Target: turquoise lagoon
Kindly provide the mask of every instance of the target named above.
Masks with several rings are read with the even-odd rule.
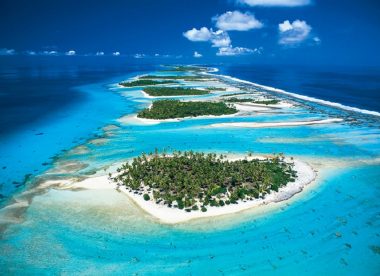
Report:
[[[1,212],[2,227],[0,270],[5,274],[75,274],[94,275],[101,274],[140,275],[173,274],[191,275],[227,274],[292,275],[299,273],[314,275],[378,275],[380,271],[380,117],[342,110],[297,99],[249,84],[245,84],[220,77],[219,85],[229,85],[241,90],[272,95],[292,102],[296,107],[257,113],[240,117],[186,119],[178,122],[166,122],[149,125],[131,121],[128,116],[149,105],[152,99],[144,98],[139,88],[121,88],[114,84],[133,76],[128,75],[76,88],[96,98],[88,104],[77,105],[86,113],[74,112],[55,127],[54,135],[60,135],[63,143],[73,128],[88,127],[92,132],[91,138],[82,133],[60,154],[54,158],[52,164],[30,176],[24,188],[20,188],[5,204]],[[104,173],[113,165],[145,152],[156,150],[188,150],[227,153],[248,153],[267,154],[281,152],[308,162],[318,171],[318,179],[301,193],[287,201],[232,215],[191,221],[174,225],[165,225],[142,211],[123,194],[112,190],[73,190],[44,185],[51,179],[83,178]],[[342,123],[291,127],[257,128],[209,128],[210,124],[225,122],[275,122],[311,120],[342,117]],[[22,137],[12,137],[2,149],[11,152]],[[184,85],[207,87],[208,83],[192,82]],[[201,98],[231,93],[222,91]],[[148,74],[165,74],[157,70]],[[51,147],[48,138],[44,147]]]

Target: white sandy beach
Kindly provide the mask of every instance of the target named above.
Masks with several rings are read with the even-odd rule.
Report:
[[[257,112],[264,111],[273,110],[273,108],[277,109],[288,108],[294,106],[291,104],[286,102],[282,102],[274,105],[256,104],[234,104],[238,112],[234,114],[222,115],[217,116],[215,115],[205,115],[192,117],[188,117],[168,119],[153,119],[139,118],[136,114],[128,115],[122,117],[116,120],[122,124],[137,125],[152,125],[161,123],[166,122],[179,122],[184,120],[205,119],[229,118],[234,117],[248,117],[246,112]],[[151,108],[152,104],[147,107]],[[188,101],[193,101],[192,99]]]
[[[188,212],[175,208],[170,208],[162,204],[156,204],[153,200],[145,201],[142,196],[129,191],[123,187],[118,187],[111,181],[109,179],[107,175],[95,176],[72,184],[65,187],[68,189],[114,189],[124,193],[140,208],[153,217],[163,223],[170,224],[174,224],[200,218],[220,216],[239,212],[253,208],[283,201],[288,199],[301,191],[316,178],[316,173],[311,166],[304,162],[297,160],[293,160],[294,164],[294,168],[297,172],[297,178],[295,182],[289,184],[284,187],[280,188],[278,192],[272,192],[263,199],[256,199],[249,201],[240,201],[236,204],[226,205],[222,207],[207,207],[207,212],[196,211]],[[230,158],[230,160],[238,159],[242,157],[236,157],[234,158]],[[292,160],[285,160],[289,162]]]
[[[177,122],[182,121],[180,120],[184,118],[178,119],[169,119],[161,120],[153,119],[139,118],[136,114],[134,115],[127,115],[122,117],[116,120],[119,122],[126,125],[153,125],[158,124],[164,122]]]
[[[233,103],[237,110],[238,108],[239,113],[244,112],[256,112],[273,110],[280,109],[291,108],[293,105],[289,103],[285,102],[281,102],[277,104],[265,105],[265,104],[245,103]]]

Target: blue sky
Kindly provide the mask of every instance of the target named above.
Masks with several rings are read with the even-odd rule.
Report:
[[[355,0],[338,1],[326,0],[196,0],[189,1],[169,0],[135,0],[83,1],[1,0],[0,5],[0,55],[32,55],[111,56],[143,58],[174,58],[181,60],[204,62],[222,62],[227,60],[231,62],[285,63],[307,64],[312,63],[335,64],[380,65],[380,56],[378,52],[380,48],[380,1],[370,0],[359,1]]]

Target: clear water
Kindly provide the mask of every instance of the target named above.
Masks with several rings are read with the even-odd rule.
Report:
[[[79,96],[57,110],[2,137],[0,148],[2,165],[8,167],[0,172],[5,207],[0,213],[3,230],[0,243],[0,270],[5,274],[110,274],[201,274],[270,274],[293,275],[297,273],[316,275],[378,275],[380,271],[380,256],[376,249],[380,247],[380,163],[379,159],[380,141],[379,118],[352,113],[301,101],[299,107],[276,114],[261,114],[248,118],[195,119],[154,125],[121,124],[117,119],[124,115],[131,114],[150,103],[137,89],[116,88],[113,84],[152,68],[121,76],[111,72],[103,79],[77,85],[72,90]],[[42,180],[50,177],[87,176],[110,165],[156,148],[239,153],[251,151],[258,153],[282,152],[321,166],[317,183],[289,201],[264,209],[248,211],[219,218],[198,220],[173,226],[161,224],[140,210],[123,195],[114,191],[94,190],[75,191],[54,189],[34,190]],[[296,121],[304,119],[323,119],[330,117],[344,118],[346,122],[324,125],[293,127],[252,129],[228,128],[206,128],[210,123],[238,121],[268,122],[273,121]],[[69,172],[42,173],[67,161],[88,165]],[[13,181],[32,171],[32,175],[24,185],[14,188]],[[8,208],[14,199],[26,203],[27,208]],[[52,156],[56,157],[47,165],[41,165]],[[111,124],[119,128],[102,130]],[[76,146],[86,149],[81,152]],[[29,195],[22,191],[33,191]]]

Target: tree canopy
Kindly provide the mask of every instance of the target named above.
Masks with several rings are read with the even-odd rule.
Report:
[[[222,115],[233,114],[237,112],[237,109],[222,102],[203,102],[199,101],[185,102],[177,100],[159,100],[153,102],[152,106],[143,110],[138,113],[138,117],[142,118],[153,119],[168,119],[175,118],[192,117],[206,115],[211,115],[218,116]]]
[[[138,79],[140,80],[130,81],[123,81],[118,84],[124,87],[132,87],[156,85],[166,84],[177,83],[174,81],[170,80],[166,80],[158,81],[146,79],[147,80]]]
[[[151,96],[179,96],[198,95],[202,95],[209,94],[209,90],[197,89],[193,88],[173,87],[148,87],[143,89],[144,92]]]
[[[141,156],[134,158],[132,162],[123,164],[118,170],[118,175],[111,179],[120,185],[124,185],[129,191],[144,195],[145,200],[153,199],[157,203],[161,202],[166,205],[188,211],[197,210],[207,211],[206,206],[223,206],[227,204],[237,204],[239,200],[253,200],[278,189],[290,182],[295,181],[296,173],[293,169],[293,164],[285,162],[283,155],[263,160],[255,159],[250,160],[246,159],[230,161],[222,155],[199,153],[188,151],[182,152],[178,151],[169,156],[164,153],[160,154],[156,153],[148,155],[142,154]]]

